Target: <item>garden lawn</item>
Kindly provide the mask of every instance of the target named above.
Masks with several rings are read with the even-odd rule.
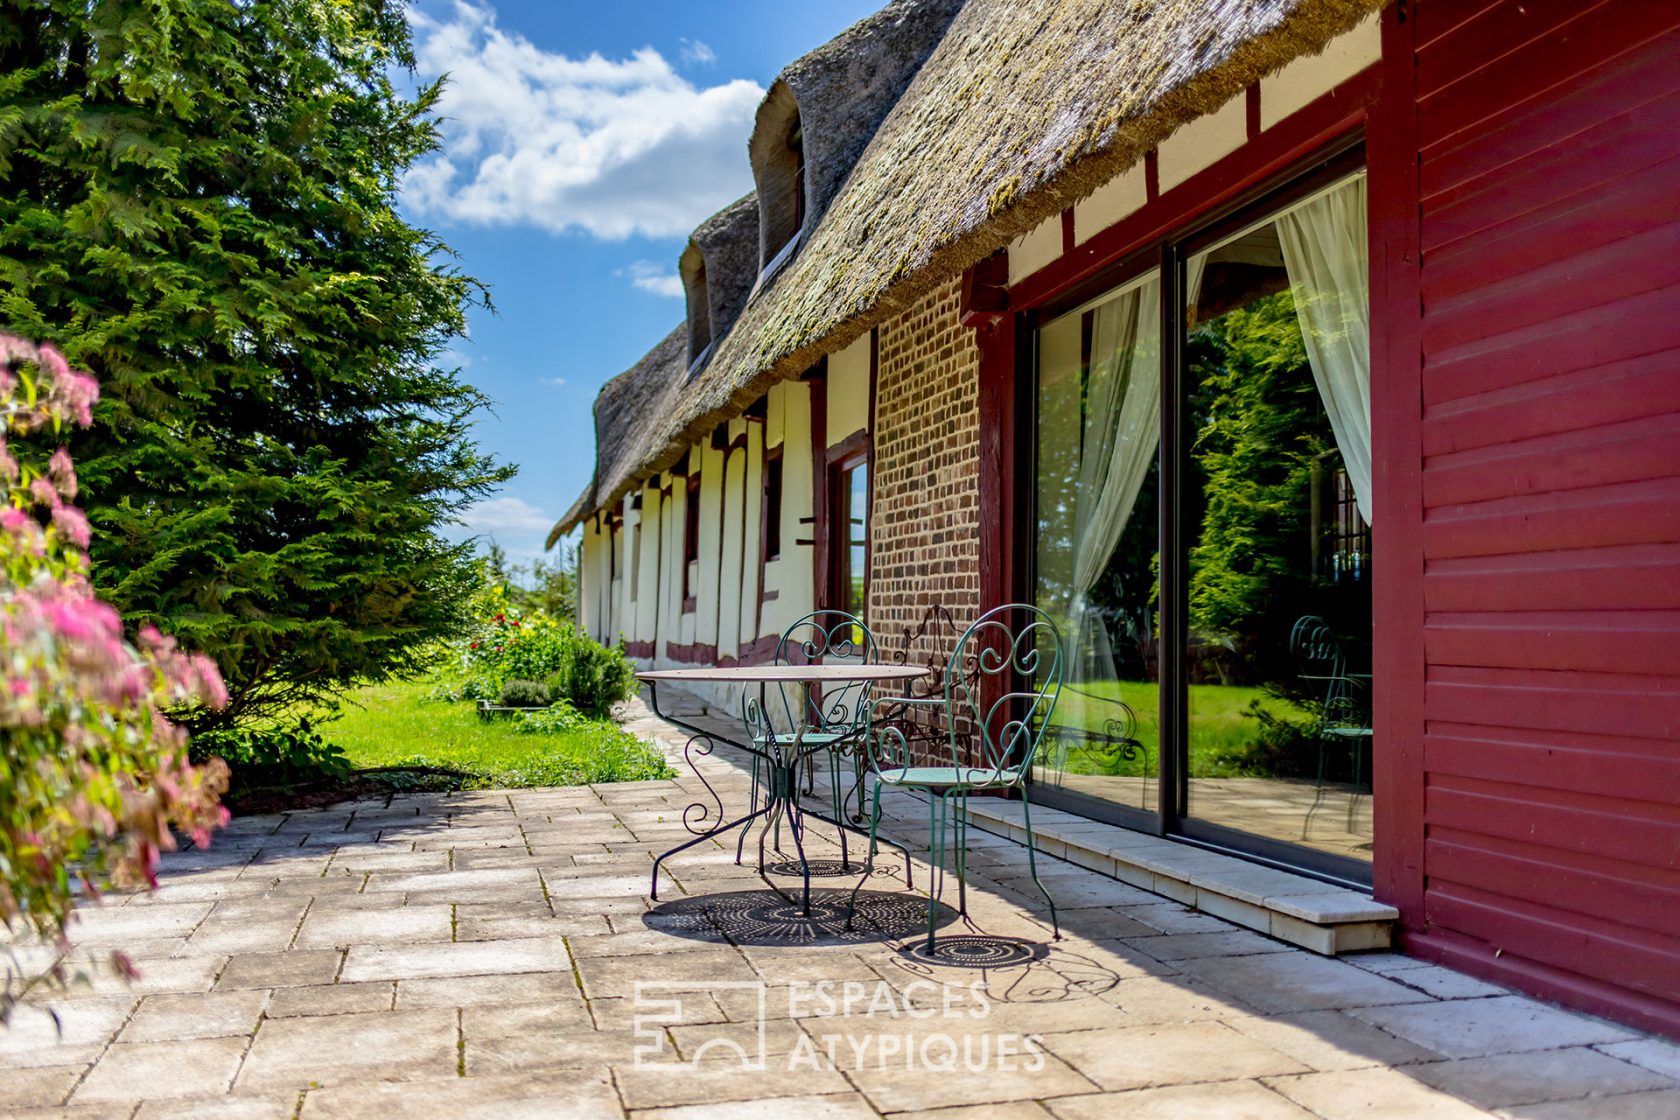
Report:
[[[366,687],[351,695],[341,718],[320,727],[325,737],[343,750],[355,768],[430,767],[461,773],[468,788],[549,786],[654,779],[674,776],[659,750],[610,722],[592,720],[566,731],[523,734],[516,730],[516,717],[481,720],[473,703],[423,700],[433,683],[423,681]]]

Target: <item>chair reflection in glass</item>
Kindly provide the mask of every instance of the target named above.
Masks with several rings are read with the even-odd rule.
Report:
[[[1332,751],[1347,750],[1352,781],[1347,814],[1347,831],[1354,834],[1356,813],[1362,796],[1368,795],[1369,787],[1364,776],[1364,756],[1373,739],[1368,691],[1369,675],[1350,672],[1343,641],[1320,616],[1306,615],[1295,621],[1290,640],[1291,655],[1302,665],[1301,679],[1321,702],[1314,733],[1317,749],[1315,798],[1303,821],[1302,840],[1308,840],[1313,818],[1326,797],[1326,758]]]
[[[1022,804],[1028,865],[1032,879],[1048,905],[1055,936],[1060,937],[1055,903],[1038,876],[1027,781],[1061,690],[1064,665],[1061,635],[1047,614],[1027,604],[1000,606],[980,616],[960,637],[948,663],[941,694],[927,697],[881,697],[866,706],[866,742],[875,779],[869,817],[870,842],[865,870],[853,893],[853,904],[874,869],[884,790],[894,786],[925,795],[929,808],[931,882],[928,894],[927,952],[934,953],[948,835],[959,892],[958,912],[966,918],[967,798],[971,792],[1018,795]],[[918,753],[904,726],[926,720],[943,732]]]

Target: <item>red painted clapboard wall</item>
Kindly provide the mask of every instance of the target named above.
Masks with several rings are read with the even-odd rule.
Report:
[[[1371,130],[1377,353],[1377,428],[1393,567],[1377,636],[1397,668],[1378,716],[1398,734],[1379,781],[1378,891],[1402,905],[1410,949],[1600,1012],[1680,1034],[1680,5],[1652,0],[1409,0],[1385,12],[1385,97]]]

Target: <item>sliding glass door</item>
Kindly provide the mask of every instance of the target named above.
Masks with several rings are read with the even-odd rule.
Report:
[[[1072,668],[1038,769],[1039,796],[1059,805],[1351,880],[1368,879],[1371,836],[1371,485],[1368,294],[1363,173],[1320,179],[1162,249],[1158,258],[1105,293],[1041,319],[1034,332],[1034,592],[1063,628]],[[1175,293],[1164,314],[1161,292]]]

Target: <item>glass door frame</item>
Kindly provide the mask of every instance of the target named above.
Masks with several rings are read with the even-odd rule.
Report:
[[[1193,438],[1183,404],[1186,327],[1183,314],[1186,262],[1200,252],[1366,167],[1363,131],[1347,135],[1271,181],[1176,228],[1162,238],[1112,264],[1049,303],[1016,315],[1016,445],[1023,453],[1015,482],[1016,524],[1013,544],[1021,559],[1017,598],[1031,602],[1036,592],[1038,329],[1044,324],[1156,269],[1160,277],[1161,422],[1159,456],[1160,635],[1158,641],[1158,706],[1157,803],[1152,812],[1036,784],[1032,797],[1048,806],[1359,889],[1370,889],[1373,864],[1249,833],[1189,816],[1189,717],[1187,663],[1189,567],[1183,488]]]

